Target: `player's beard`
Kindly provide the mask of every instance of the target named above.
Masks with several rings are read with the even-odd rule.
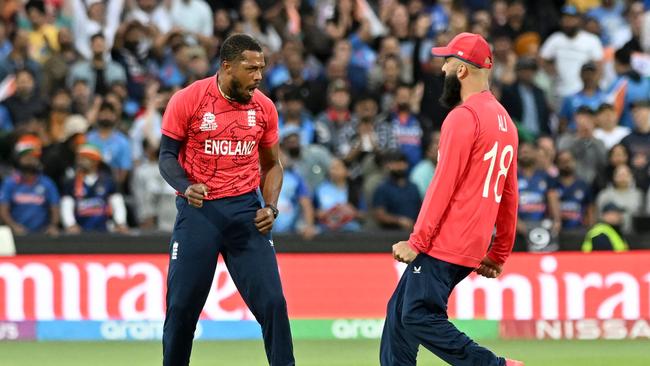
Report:
[[[455,73],[449,76],[445,76],[442,94],[439,101],[443,107],[449,108],[453,108],[460,103],[461,99],[461,86],[460,81]]]
[[[242,104],[246,104],[250,102],[251,97],[240,82],[234,78],[233,78],[231,82],[230,92],[231,94],[229,96],[238,103]]]

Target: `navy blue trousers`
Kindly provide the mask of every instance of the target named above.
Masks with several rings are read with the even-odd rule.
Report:
[[[418,348],[421,345],[448,363],[455,366],[505,366],[505,359],[498,357],[487,349],[480,346],[459,330],[448,320],[447,311],[448,299],[453,289],[458,283],[472,272],[472,268],[452,264],[420,253],[413,262],[408,265],[400,280],[398,285],[388,304],[387,315],[382,335],[380,351],[380,365],[385,366],[415,366]]]
[[[270,236],[261,234],[254,225],[255,212],[261,207],[256,191],[244,195],[203,202],[201,209],[190,206],[184,198],[178,197],[176,201],[178,213],[170,245],[170,257],[166,299],[167,305],[163,336],[163,366],[185,366],[189,364],[195,328],[213,281],[218,255],[222,255],[229,272],[242,297],[261,326],[268,361],[271,366],[291,366],[295,364],[291,334],[285,299],[283,293],[274,249]]]

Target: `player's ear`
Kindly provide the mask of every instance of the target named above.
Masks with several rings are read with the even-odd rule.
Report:
[[[230,73],[230,71],[232,67],[231,63],[228,61],[224,61],[226,60],[222,61],[220,70],[224,71],[222,72]]]
[[[457,76],[459,80],[461,80],[468,76],[469,72],[468,66],[461,62],[457,68]]]

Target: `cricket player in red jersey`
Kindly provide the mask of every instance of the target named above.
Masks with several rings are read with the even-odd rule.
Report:
[[[237,33],[225,40],[220,51],[221,67],[216,76],[197,81],[173,95],[163,116],[160,162],[160,173],[178,193],[176,202],[178,213],[171,240],[166,302],[167,306],[163,337],[163,366],[185,366],[189,363],[195,328],[213,281],[218,255],[222,255],[233,280],[244,300],[261,326],[268,362],[274,366],[287,366],[295,364],[288,316],[270,231],[278,211],[276,207],[282,183],[283,171],[279,160],[277,111],[272,101],[258,90],[265,64],[262,48],[251,36]],[[257,187],[261,188],[264,206],[260,201]]]
[[[401,241],[393,246],[393,257],[408,264],[388,305],[387,316],[381,342],[380,360],[382,366],[416,365],[418,346],[422,345],[448,363],[455,366],[480,366],[524,365],[517,361],[507,360],[478,345],[448,321],[447,304],[450,294],[456,285],[473,271],[490,278],[498,276],[512,249],[515,235],[518,195],[516,157],[518,146],[517,130],[506,111],[489,90],[489,70],[492,65],[492,55],[488,44],[479,34],[461,33],[445,47],[432,48],[433,55],[446,58],[442,69],[446,75],[441,102],[452,109],[442,126],[436,172],[426,194],[412,234],[408,241]],[[491,239],[496,225],[496,236]]]

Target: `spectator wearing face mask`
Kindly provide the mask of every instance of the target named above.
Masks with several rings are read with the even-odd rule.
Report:
[[[559,170],[559,174],[557,188],[560,200],[560,205],[562,221],[562,229],[577,229],[591,226],[594,222],[594,211],[593,198],[590,187],[586,182],[576,176],[576,163],[575,159],[570,151],[566,150],[559,152],[557,159],[557,165]]]
[[[304,179],[309,191],[312,192],[326,178],[327,170],[331,163],[332,155],[326,148],[318,144],[302,145],[300,136],[302,130],[296,126],[289,125],[280,130],[280,146],[287,156],[287,162],[292,166],[294,171]]]
[[[41,173],[42,166],[39,159],[41,155],[41,142],[36,136],[26,135],[18,140],[15,146],[15,153],[17,168],[16,173],[5,179],[0,190],[0,217],[5,224],[9,226],[15,235],[23,235],[28,233],[45,232],[49,235],[58,235],[59,213],[59,196],[56,186],[52,180]]]
[[[413,168],[422,158],[422,148],[423,126],[422,122],[417,114],[413,111],[412,106],[413,89],[408,84],[402,84],[397,88],[394,103],[394,111],[389,115],[388,120],[393,126],[398,148],[406,157],[409,164],[409,170]]]
[[[100,108],[97,117],[97,128],[87,134],[87,142],[99,147],[104,160],[115,172],[117,182],[119,186],[125,183],[128,173],[132,168],[133,163],[131,150],[129,140],[124,134],[116,128],[118,113],[110,103],[104,102]]]
[[[594,111],[586,106],[582,106],[576,113],[576,133],[565,133],[559,140],[558,145],[559,150],[570,150],[577,162],[577,168],[576,172],[578,176],[589,184],[592,184],[598,172],[606,165],[607,157],[607,151],[602,141],[594,137],[595,121]]]
[[[373,215],[378,224],[383,228],[394,229],[411,230],[417,217],[421,204],[421,199],[417,187],[412,183],[408,181],[408,161],[405,155],[397,150],[386,154],[383,160],[386,171],[388,176],[381,185],[378,186],[373,196]]]

